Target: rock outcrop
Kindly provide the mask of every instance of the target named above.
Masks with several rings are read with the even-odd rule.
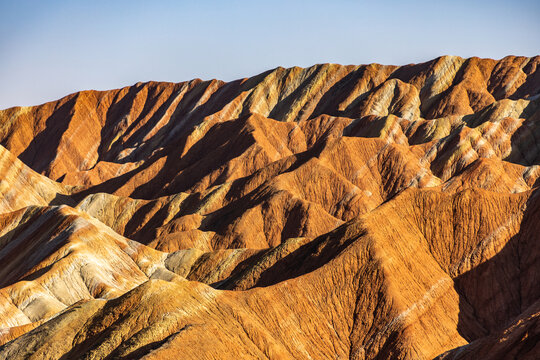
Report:
[[[179,357],[189,359],[389,359],[537,359],[540,355],[540,250],[539,195],[540,157],[540,58],[510,57],[498,60],[445,56],[426,63],[402,66],[321,64],[308,68],[278,68],[250,78],[230,82],[194,80],[182,83],[146,83],[111,91],[83,91],[43,105],[0,110],[0,359],[166,359]]]

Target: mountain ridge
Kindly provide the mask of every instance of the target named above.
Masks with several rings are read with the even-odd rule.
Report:
[[[505,358],[538,356],[538,280],[540,275],[537,221],[540,168],[540,57],[506,57],[499,60],[443,56],[424,63],[400,66],[319,64],[308,68],[276,68],[255,76],[229,82],[196,80],[178,83],[150,82],[108,91],[83,91],[35,107],[0,109],[0,260],[5,264],[0,273],[0,358],[90,358],[171,358],[181,353],[187,358],[271,358],[430,359]]]

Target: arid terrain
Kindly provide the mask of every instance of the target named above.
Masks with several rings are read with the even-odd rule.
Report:
[[[195,80],[179,83],[148,82],[110,91],[83,91],[37,106],[0,110],[0,353],[0,359],[448,359],[540,359],[540,56],[531,58],[510,56],[499,60],[444,56],[425,63],[402,66],[321,64],[306,68],[279,68],[233,82]]]

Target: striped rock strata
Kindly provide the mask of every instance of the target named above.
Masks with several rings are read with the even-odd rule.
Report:
[[[177,84],[149,82],[111,91],[83,91],[43,105],[0,110],[0,320],[0,359],[125,359],[214,358],[249,359],[447,359],[506,358],[535,359],[539,357],[540,272],[538,179],[540,175],[540,59],[510,56],[500,60],[445,56],[425,63],[402,66],[321,64],[308,68],[277,68],[250,78],[230,82],[194,80]]]

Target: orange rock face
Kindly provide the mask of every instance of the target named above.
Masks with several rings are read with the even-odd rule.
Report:
[[[445,56],[426,63],[403,66],[322,64],[307,68],[278,68],[250,78],[229,82],[195,80],[183,83],[146,83],[111,91],[83,91],[45,105],[0,110],[0,359],[172,359],[501,359],[540,359],[540,199],[538,192],[540,169],[540,58],[510,57],[498,60]]]

